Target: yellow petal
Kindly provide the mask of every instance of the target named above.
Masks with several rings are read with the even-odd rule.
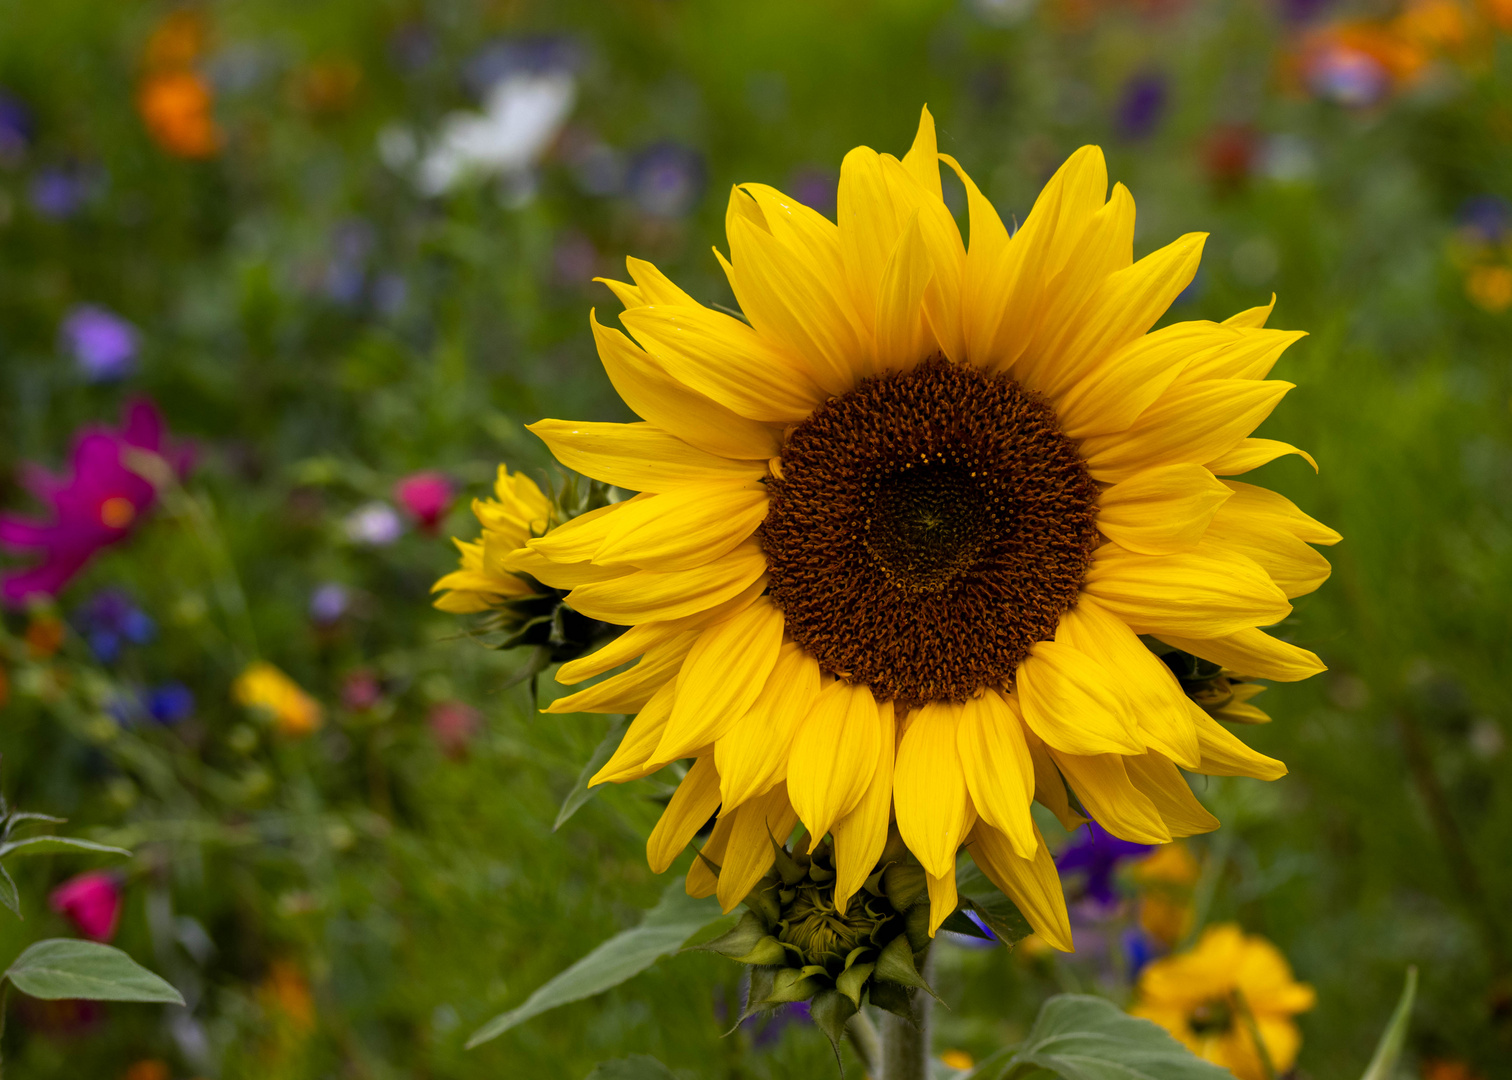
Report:
[[[1052,812],[1063,827],[1069,832],[1084,824],[1087,819],[1072,809],[1064,780],[1044,743],[1026,725],[1024,732],[1034,769],[1035,791],[1035,800]]]
[[[1248,523],[1281,528],[1309,544],[1332,545],[1342,540],[1341,534],[1301,511],[1295,504],[1278,493],[1265,488],[1236,481],[1222,481],[1233,494],[1233,500],[1225,507],[1226,515],[1243,515]]]
[[[1209,380],[1172,388],[1137,418],[1127,430],[1113,434],[1093,436],[1083,441],[1081,451],[1095,480],[1114,483],[1154,466],[1182,462],[1202,463],[1222,456],[1264,420],[1294,384],[1280,381]]]
[[[845,274],[853,304],[858,313],[868,316],[875,311],[883,273],[897,243],[900,227],[882,171],[881,156],[870,147],[856,147],[846,154],[842,162],[837,195],[837,216]]]
[[[679,634],[679,630],[665,623],[646,623],[626,630],[596,652],[562,664],[555,676],[557,682],[566,685],[574,684],[622,665],[661,645]]]
[[[766,486],[744,481],[730,483],[694,485],[637,502],[613,519],[606,536],[592,558],[599,565],[629,565],[644,569],[666,571],[690,569],[721,558],[753,534],[767,513]]]
[[[852,810],[866,793],[880,762],[883,725],[876,702],[867,686],[837,681],[822,691],[796,733],[789,756],[787,783],[790,800],[808,831],[816,841],[826,836],[834,822]]]
[[[768,228],[760,230],[745,217],[735,217],[729,228],[732,271],[731,284],[741,308],[759,333],[806,361],[812,375],[830,394],[845,393],[854,383],[855,363],[870,351],[855,316],[844,275],[837,229],[815,213],[761,185],[745,185],[744,190],[758,203]]]
[[[698,638],[695,632],[681,634],[649,650],[637,664],[628,670],[578,692],[557,699],[543,711],[550,714],[591,713],[634,713],[643,708],[666,682],[675,677]]]
[[[1276,294],[1273,293],[1269,304],[1248,309],[1237,314],[1224,321],[1224,325],[1233,327],[1252,328],[1260,328],[1264,326],[1276,303]]]
[[[1056,640],[1063,640],[1099,663],[1108,671],[1118,673],[1117,691],[1123,696],[1129,717],[1135,721],[1142,742],[1191,768],[1196,766],[1200,753],[1189,713],[1190,702],[1171,670],[1141,642],[1128,626],[1087,595],[1061,618]]]
[[[678,381],[620,331],[600,325],[590,311],[590,324],[603,366],[617,393],[636,415],[701,450],[720,457],[739,459],[766,459],[779,453],[781,443],[776,429],[740,415]]]
[[[721,908],[728,913],[744,899],[770,869],[775,861],[773,842],[785,844],[798,819],[788,800],[785,785],[778,784],[765,794],[746,803],[733,812],[734,817],[725,846],[716,891]]]
[[[728,315],[699,306],[680,307],[653,305],[627,310],[620,318],[636,339],[672,378],[737,414],[760,422],[795,423],[804,419],[825,399],[825,393],[808,373],[807,366],[791,354],[769,344],[750,326]]]
[[[1012,363],[1024,345],[1020,341],[1012,355],[999,361],[992,351],[999,326],[1008,317],[1002,306],[1004,298],[1022,275],[1022,265],[1027,259],[1041,265],[1047,243],[1046,229],[1039,229],[1031,236],[1033,252],[1022,246],[1011,251],[1009,234],[996,210],[958,163],[947,154],[940,157],[954,170],[966,188],[969,214],[970,241],[964,261],[962,281],[962,323],[966,358],[974,365],[996,370]],[[1022,320],[1032,315],[1034,296],[1019,296],[1014,318]],[[1035,206],[1036,211],[1051,200],[1058,206],[1060,185],[1051,184],[1041,195]]]
[[[1205,539],[1209,542],[1248,557],[1260,566],[1287,598],[1293,598],[1315,591],[1332,574],[1328,559],[1284,528],[1260,524],[1250,514],[1240,513],[1217,515]]]
[[[689,896],[700,898],[716,895],[718,879],[714,868],[721,866],[726,856],[726,850],[734,824],[734,818],[726,818],[716,822],[708,840],[691,862],[685,880],[685,890]]]
[[[849,902],[875,869],[886,843],[893,802],[893,785],[895,757],[895,716],[893,702],[884,702],[878,708],[880,726],[880,756],[872,779],[857,806],[837,821],[832,828],[834,844],[836,876],[834,902],[837,910],[845,911]]]
[[[1292,344],[1306,336],[1305,332],[1256,329],[1237,330],[1222,327],[1228,337],[1219,348],[1207,349],[1191,358],[1177,381],[1183,383],[1225,378],[1255,380],[1266,378],[1283,352]]]
[[[1295,454],[1304,458],[1317,473],[1318,467],[1315,459],[1305,451],[1286,443],[1275,440],[1255,438],[1245,438],[1232,448],[1206,464],[1210,471],[1221,476],[1242,474],[1283,456]]]
[[[652,621],[670,620],[692,615],[734,598],[766,573],[765,555],[755,540],[747,540],[719,560],[688,570],[665,572],[641,570],[610,581],[588,584],[573,589],[567,598],[568,606],[586,617],[623,625]]]
[[[930,875],[942,876],[951,873],[966,824],[967,788],[957,743],[963,705],[951,702],[925,703],[911,719],[898,750],[893,793],[899,831],[905,843]]]
[[[1068,436],[1078,439],[1126,430],[1146,408],[1153,404],[1181,373],[1193,352],[1212,336],[1211,324],[1187,322],[1168,326],[1137,338],[1105,359],[1090,366],[1083,375],[1056,397],[1054,404],[1063,429]]]
[[[1219,822],[1195,797],[1183,776],[1170,760],[1156,751],[1144,755],[1125,758],[1124,762],[1130,781],[1152,801],[1173,837],[1182,837],[1209,832],[1219,827]]]
[[[622,783],[642,778],[657,770],[661,765],[647,767],[646,763],[659,743],[675,698],[675,682],[668,681],[634,719],[611,758],[589,781],[589,788],[605,782]]]
[[[1082,756],[1059,753],[1051,747],[1051,755],[1080,801],[1098,824],[1118,838],[1137,843],[1156,844],[1169,842],[1172,837],[1155,804],[1130,781],[1126,768],[1126,757],[1118,754]]]
[[[1016,675],[1018,696],[1025,724],[1050,747],[1078,754],[1121,753],[1141,753],[1145,748],[1125,713],[1124,704],[1113,687],[1117,676],[1085,654],[1063,642],[1040,642],[1020,665]]]
[[[1305,679],[1326,670],[1326,665],[1312,652],[1273,637],[1259,629],[1247,628],[1229,634],[1205,638],[1187,637],[1160,632],[1155,636],[1173,647],[1211,661],[1245,676],[1287,682]]]
[[[650,424],[579,423],[559,420],[543,420],[526,427],[543,440],[562,465],[598,480],[634,491],[664,492],[689,484],[722,480],[759,479],[766,474],[766,461],[731,460],[705,452]]]
[[[611,517],[628,511],[632,504],[647,501],[647,496],[637,496],[630,500],[597,508],[570,519],[558,525],[542,536],[526,540],[524,545],[536,554],[556,563],[564,564],[590,562],[612,527]]]
[[[967,849],[976,864],[994,885],[1012,900],[1040,938],[1060,951],[1071,952],[1074,948],[1069,917],[1057,869],[1049,849],[1037,827],[1034,831],[1036,844],[1033,858],[1025,858],[1017,854],[1006,837],[983,822],[979,822],[969,838]]]
[[[1218,511],[1233,492],[1201,465],[1193,463],[1180,463],[1147,469],[1107,488],[1100,497],[1097,523],[1100,531],[1130,551],[1154,555],[1190,550],[1197,545]]]
[[[961,316],[961,285],[965,256],[965,248],[955,219],[938,194],[919,184],[908,168],[889,155],[882,155],[881,168],[900,227],[906,227],[916,212],[922,242],[931,270],[931,276],[924,294],[925,314],[934,338],[926,350],[932,352],[935,344],[952,362],[965,362],[965,349]]]
[[[787,761],[794,734],[811,709],[820,689],[820,673],[817,663],[795,643],[784,643],[773,671],[750,709],[715,741],[715,759],[721,778],[722,812],[727,812],[768,790],[786,775]]]
[[[748,711],[766,684],[777,661],[783,633],[783,614],[764,596],[725,622],[700,632],[678,674],[677,700],[653,761],[670,762],[715,741]]]
[[[711,755],[698,759],[682,780],[652,832],[647,845],[648,862],[653,872],[659,874],[667,869],[717,809],[719,796],[718,777]]]
[[[940,875],[931,874],[926,871],[927,890],[930,903],[929,936],[934,937],[939,927],[950,915],[958,905],[958,898],[954,860],[952,860],[950,867]]]
[[[903,165],[920,185],[937,199],[942,197],[942,188],[940,175],[935,124],[927,105],[922,108],[916,135],[910,149],[901,161]]]
[[[1036,843],[1030,807],[1034,797],[1036,781],[1034,767],[1014,698],[1004,698],[995,690],[990,689],[963,704],[957,736],[959,756],[971,802],[984,821],[1005,835],[1021,857],[1033,858]]]
[[[928,356],[932,349],[923,309],[923,297],[933,274],[916,213],[902,233],[890,256],[879,286],[874,326],[876,345],[876,369],[885,371],[909,369]]]
[[[1276,780],[1289,771],[1281,761],[1259,753],[1246,745],[1223,725],[1209,716],[1193,703],[1193,716],[1202,756],[1196,771],[1207,775],[1251,777],[1264,780]]]
[[[645,303],[652,304],[692,305],[696,303],[691,296],[679,287],[650,262],[627,256],[626,265]]]
[[[1113,543],[1098,548],[1083,584],[1084,590],[1140,634],[1219,637],[1252,627],[1277,623],[1289,614],[1292,606],[1257,563],[1205,540],[1192,551],[1155,557],[1128,552]]]
[[[605,584],[627,577],[629,569],[622,567],[602,567],[586,562],[558,563],[530,547],[514,549],[501,559],[502,567],[512,573],[528,575],[549,586],[560,589],[574,589],[580,585]]]

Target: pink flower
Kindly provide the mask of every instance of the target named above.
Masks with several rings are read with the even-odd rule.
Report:
[[[63,883],[50,894],[49,903],[52,908],[66,917],[87,937],[96,941],[107,942],[114,938],[122,909],[123,895],[118,876],[108,872],[96,871],[77,876]]]
[[[0,513],[0,545],[14,551],[41,551],[41,563],[0,576],[0,599],[20,607],[32,594],[55,596],[99,550],[126,537],[155,502],[156,493],[151,483],[126,465],[127,450],[139,450],[162,456],[180,476],[188,470],[188,452],[168,445],[161,415],[151,402],[141,398],[128,404],[120,431],[91,425],[77,433],[67,476],[54,476],[35,464],[23,467],[21,483],[52,510],[50,520]]]
[[[418,522],[423,530],[434,531],[453,501],[455,491],[453,483],[445,474],[435,471],[421,471],[401,479],[395,486],[395,498]]]
[[[429,710],[428,721],[433,739],[443,754],[454,761],[466,756],[469,745],[481,729],[481,717],[475,709],[459,701],[444,701],[436,704]]]

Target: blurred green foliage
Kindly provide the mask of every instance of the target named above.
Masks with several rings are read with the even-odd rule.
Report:
[[[1022,216],[1048,172],[1082,142],[1099,142],[1139,203],[1139,255],[1193,229],[1211,233],[1202,273],[1169,318],[1221,318],[1280,294],[1272,325],[1310,331],[1277,369],[1298,386],[1261,433],[1310,449],[1322,472],[1288,457],[1259,476],[1344,533],[1331,583],[1299,604],[1289,634],[1331,664],[1327,676],[1266,693],[1274,724],[1245,734],[1293,770],[1279,783],[1215,782],[1200,790],[1226,825],[1194,848],[1218,874],[1210,919],[1234,919],[1277,942],[1321,1001],[1303,1020],[1305,1076],[1353,1076],[1368,1056],[1409,962],[1423,973],[1409,1059],[1466,1062],[1483,1077],[1512,1076],[1512,793],[1505,740],[1512,713],[1512,283],[1500,294],[1512,177],[1512,35],[1494,28],[1494,5],[1463,6],[1466,36],[1423,46],[1424,69],[1357,87],[1311,65],[1307,49],[1344,17],[1390,20],[1391,4],[1262,3],[771,0],[220,2],[194,7],[209,36],[188,65],[211,91],[219,145],[210,157],[181,158],[151,138],[138,107],[165,3],[0,2],[0,92],[30,117],[21,140],[0,153],[0,504],[23,511],[22,462],[60,463],[81,423],[114,420],[126,396],[148,394],[197,455],[184,495],[95,562],[58,599],[68,632],[57,655],[28,653],[25,612],[5,617],[4,786],[21,807],[67,815],[76,834],[134,847],[119,945],[183,989],[191,1010],[17,1011],[4,1036],[12,1076],[118,1077],[136,1060],[162,1059],[171,1077],[581,1077],[604,1058],[647,1052],[692,1076],[816,1076],[833,1067],[822,1035],[804,1024],[719,1038],[739,997],[737,968],[709,955],[675,957],[604,997],[564,1008],[467,1053],[465,1037],[655,902],[641,846],[670,788],[654,779],[600,794],[554,835],[557,806],[607,727],[604,717],[541,717],[523,686],[500,691],[521,659],[477,648],[427,602],[428,585],[455,562],[448,544],[411,523],[394,543],[360,542],[349,517],[418,469],[439,469],[480,495],[499,460],[539,472],[549,459],[520,425],[543,416],[628,419],[595,360],[585,318],[626,254],[652,259],[702,301],[733,303],[712,256],[731,182],[768,181],[833,213],[834,176],[851,145],[902,152],[927,101],[942,139],[1005,213]],[[937,1047],[986,1053],[1021,1036],[1047,993],[1073,987],[1128,994],[1121,941],[1094,928],[1075,960],[945,947]],[[564,128],[527,167],[424,194],[414,174],[455,110],[479,110],[490,72],[567,73],[577,94]],[[273,661],[325,705],[326,724],[307,740],[288,739],[232,704],[230,682],[254,655]],[[125,380],[89,380],[59,337],[76,304],[105,306],[139,328],[140,357]],[[91,651],[80,610],[104,586],[126,588],[158,630],[110,664]],[[60,854],[19,867],[26,922],[0,917],[0,955],[67,926],[44,898],[83,862]],[[193,690],[193,715],[157,725],[119,702],[169,679]],[[434,736],[435,709],[481,709],[484,723],[464,751]],[[343,613],[312,618],[312,595],[336,583]],[[440,533],[475,532],[461,498]]]

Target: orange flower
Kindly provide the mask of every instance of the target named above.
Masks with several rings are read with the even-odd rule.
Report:
[[[208,36],[208,27],[202,14],[189,10],[179,10],[168,15],[155,28],[144,51],[145,66],[150,70],[185,69],[195,64],[203,54]]]
[[[55,654],[62,645],[65,634],[64,624],[57,617],[50,615],[35,615],[28,623],[24,636],[29,655],[34,659],[45,659]]]
[[[168,1065],[160,1059],[145,1059],[136,1062],[129,1067],[123,1075],[122,1080],[171,1080],[171,1074]]]
[[[199,74],[186,70],[156,72],[147,76],[139,87],[137,106],[151,136],[167,152],[183,158],[205,158],[215,155],[221,144],[221,134],[214,122],[212,112],[213,95],[210,86]]]
[[[1471,300],[1488,313],[1498,314],[1512,307],[1512,268],[1496,265],[1482,265],[1471,268],[1466,277],[1466,291]]]
[[[343,112],[352,105],[362,80],[362,70],[351,60],[344,58],[335,58],[317,62],[304,69],[297,78],[297,93],[301,103],[310,113],[318,115],[331,115]]]
[[[278,960],[273,962],[260,987],[259,993],[266,1006],[282,1014],[296,1030],[307,1031],[313,1028],[315,1021],[315,1009],[309,982],[296,963],[288,960]]]

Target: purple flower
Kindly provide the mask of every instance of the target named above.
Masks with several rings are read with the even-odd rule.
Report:
[[[193,713],[195,703],[193,694],[183,683],[171,681],[153,688],[145,695],[143,703],[147,714],[157,723],[170,726],[178,724]]]
[[[1118,898],[1113,882],[1118,867],[1121,862],[1142,858],[1154,849],[1150,846],[1133,843],[1113,837],[1095,823],[1089,822],[1084,830],[1078,830],[1070,844],[1060,852],[1056,859],[1057,868],[1063,873],[1084,873],[1083,895],[1107,906],[1114,904]]]
[[[582,46],[570,37],[544,35],[494,41],[484,46],[465,64],[463,78],[467,85],[480,100],[485,98],[493,87],[506,79],[520,75],[545,75],[560,72],[574,75],[583,66],[584,56]]]
[[[30,188],[30,196],[33,207],[43,216],[60,220],[72,217],[89,197],[96,182],[95,174],[77,165],[65,166],[51,166],[40,170],[33,179]]]
[[[1277,6],[1284,21],[1293,24],[1309,23],[1330,6],[1333,0],[1278,0]]]
[[[25,153],[31,142],[32,134],[32,120],[30,111],[17,99],[0,90],[0,164],[8,164],[19,160]]]
[[[792,176],[789,183],[789,191],[796,200],[831,219],[835,219],[837,207],[838,177],[831,171],[817,168],[807,167],[797,170]]]
[[[1153,134],[1164,115],[1168,101],[1168,83],[1164,74],[1157,71],[1147,71],[1133,76],[1124,84],[1115,112],[1115,128],[1121,137],[1128,140],[1141,140]]]
[[[372,501],[355,510],[345,518],[344,527],[348,538],[358,544],[377,547],[390,545],[397,540],[403,531],[403,523],[399,515],[392,505],[381,501]]]
[[[156,635],[156,626],[152,619],[136,605],[128,593],[118,588],[100,590],[90,598],[77,614],[76,619],[81,635],[85,637],[97,658],[108,665],[118,659],[125,644],[145,644]]]
[[[626,191],[640,210],[649,216],[663,218],[679,218],[693,209],[702,193],[705,181],[703,160],[695,150],[677,143],[665,141],[653,145],[638,153],[630,165],[626,183]]]
[[[136,359],[139,343],[139,331],[129,322],[99,305],[81,304],[72,308],[61,325],[59,334],[62,347],[73,356],[78,366],[90,382],[106,382],[118,380],[130,374]]]
[[[319,626],[326,627],[335,624],[348,612],[351,600],[349,589],[338,583],[331,582],[320,585],[312,594],[309,604],[309,613],[312,620]]]
[[[180,475],[188,470],[188,451],[168,444],[161,415],[151,402],[140,398],[127,405],[121,430],[89,425],[76,435],[68,475],[56,476],[33,464],[22,470],[21,482],[38,500],[48,505],[52,513],[46,520],[0,513],[0,546],[16,552],[39,551],[43,559],[37,565],[0,576],[0,598],[13,605],[22,605],[32,595],[55,596],[98,551],[126,537],[156,500],[153,484],[126,465],[127,451],[137,450],[159,455]]]
[[[1483,243],[1492,244],[1499,242],[1506,234],[1512,221],[1512,210],[1507,201],[1496,196],[1484,195],[1467,199],[1460,207],[1457,215],[1461,228]]]

